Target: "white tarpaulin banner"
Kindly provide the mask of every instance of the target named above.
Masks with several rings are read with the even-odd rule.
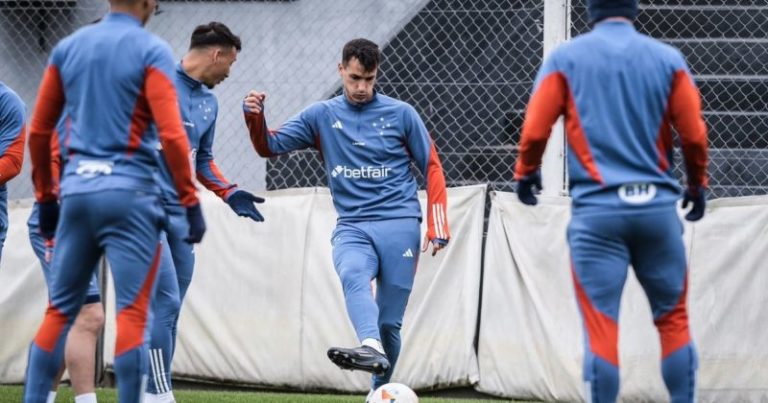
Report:
[[[328,190],[323,187],[267,192],[267,202],[258,207],[267,220],[262,224],[236,216],[229,207],[214,197],[207,196],[202,203],[209,229],[202,244],[196,248],[196,265],[194,277],[182,309],[173,372],[186,377],[299,389],[330,389],[348,391],[366,391],[371,380],[365,373],[341,371],[327,359],[326,352],[330,346],[354,346],[359,344],[346,314],[341,286],[332,264],[330,240],[336,217]],[[421,253],[415,284],[403,324],[403,349],[393,379],[420,388],[434,386],[467,386],[478,382],[476,354],[473,347],[478,311],[485,185],[448,189],[448,215],[453,237],[449,246],[435,257]],[[112,363],[114,329],[113,314],[108,314],[107,362]],[[422,191],[422,209],[427,197]]]
[[[562,401],[583,401],[581,373],[583,335],[572,284],[565,233],[570,216],[569,199],[541,197],[537,207],[523,206],[512,193],[494,193],[485,253],[482,309],[478,352],[480,371],[479,391],[499,396]],[[699,353],[698,391],[701,402],[765,402],[768,398],[768,345],[765,341],[765,325],[768,321],[768,271],[764,268],[768,253],[764,240],[768,221],[768,197],[712,200],[703,220],[693,225],[685,224],[685,238],[689,259],[689,311],[693,336]],[[636,279],[630,274],[623,296],[620,323],[621,396],[623,401],[668,402],[660,371],[660,346],[647,301]]]
[[[28,352],[30,344],[43,318],[48,300],[48,294],[40,265],[30,245],[26,223],[31,212],[32,200],[8,202],[9,226],[0,262],[0,383],[21,383],[24,379]]]

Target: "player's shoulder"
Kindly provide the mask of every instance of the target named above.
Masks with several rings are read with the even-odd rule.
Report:
[[[376,93],[376,100],[381,106],[386,108],[397,112],[408,113],[416,113],[416,109],[409,103],[387,95],[380,93]]]
[[[684,62],[684,57],[679,49],[671,45],[651,37],[644,34],[640,34],[639,37],[643,45],[659,58],[672,64],[676,65]]]
[[[0,108],[7,111],[13,111],[24,112],[26,108],[24,103],[21,97],[11,88],[5,84],[0,80]]]

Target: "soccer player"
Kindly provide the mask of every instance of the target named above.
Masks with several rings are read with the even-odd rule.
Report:
[[[24,402],[44,403],[56,373],[60,369],[66,336],[85,299],[93,270],[100,256],[105,253],[112,271],[116,292],[117,331],[114,366],[120,402],[139,402],[143,397],[147,379],[147,334],[151,316],[149,312],[160,255],[160,233],[164,220],[159,187],[156,182],[158,136],[149,127],[156,124],[166,158],[170,164],[181,204],[185,206],[189,228],[187,240],[192,243],[200,242],[205,231],[205,224],[191,175],[189,142],[183,128],[173,81],[174,67],[169,45],[142,28],[156,8],[156,0],[110,0],[111,11],[100,23],[82,28],[61,41],[53,50],[42,81],[31,124],[29,144],[36,198],[40,204],[39,224],[41,233],[48,239],[57,236],[52,263],[53,278],[50,291],[50,304],[30,350],[24,394]],[[61,217],[52,178],[50,145],[52,133],[63,110],[72,118],[67,160],[60,187]]]
[[[428,197],[427,216],[428,226],[424,248],[433,245],[433,255],[446,246],[450,238],[446,212],[445,179],[435,146],[418,114],[411,105],[374,91],[380,53],[378,46],[367,39],[355,39],[345,45],[338,69],[343,85],[343,95],[311,105],[289,120],[276,132],[268,132],[263,111],[264,92],[250,91],[244,102],[245,117],[253,145],[260,156],[268,157],[314,146],[322,155],[335,207],[339,216],[337,226],[332,235],[334,265],[342,284],[348,313],[362,346],[355,348],[330,348],[328,357],[342,369],[359,369],[373,373],[373,390],[389,381],[400,352],[400,331],[405,308],[413,285],[418,255],[421,212],[417,196],[417,183],[410,169],[412,160],[426,179]],[[375,300],[370,285],[374,278],[377,283]]]
[[[23,161],[23,149],[26,136],[26,108],[20,97],[0,80],[0,255],[4,244],[8,228],[7,195],[7,182],[19,174]]]
[[[69,371],[70,380],[76,399],[81,400],[91,397],[95,398],[95,352],[98,338],[104,323],[104,310],[101,300],[96,274],[94,269],[84,303],[68,335],[65,347],[65,364]],[[30,216],[27,223],[29,231],[29,239],[33,249],[41,264],[46,284],[50,290],[52,281],[51,262],[54,239],[44,239],[40,231],[38,220],[39,204],[35,202]],[[58,193],[59,174],[62,162],[60,157],[67,152],[61,152],[60,145],[67,142],[66,138],[71,124],[69,118],[61,118],[51,141],[52,178],[54,182],[54,193]],[[62,366],[53,381],[51,390],[48,395],[47,403],[54,403],[60,379],[66,367]]]
[[[176,67],[175,78],[182,118],[191,147],[198,180],[225,201],[238,215],[248,217],[256,221],[264,221],[254,204],[263,202],[262,198],[257,197],[229,182],[221,173],[214,161],[212,151],[218,108],[217,97],[209,90],[226,79],[241,47],[241,40],[224,24],[217,22],[196,26],[192,34],[189,51]],[[174,401],[171,378],[171,365],[175,347],[176,329],[182,303],[192,278],[194,262],[193,246],[184,241],[186,224],[184,217],[184,209],[173,186],[170,167],[162,163],[162,174],[163,202],[170,222],[164,234],[164,248],[161,259],[157,292],[153,307],[154,319],[150,344],[150,379],[145,403],[165,403]]]
[[[694,402],[697,355],[689,329],[687,309],[687,270],[684,246],[681,238],[682,226],[675,207],[682,191],[672,171],[673,144],[670,124],[679,132],[687,173],[687,187],[683,193],[683,207],[693,206],[685,217],[689,222],[701,219],[705,211],[707,152],[706,128],[701,115],[701,99],[686,64],[679,50],[636,32],[632,22],[637,13],[637,0],[588,0],[588,16],[595,29],[557,48],[544,62],[538,74],[525,118],[515,176],[518,181],[518,197],[524,204],[535,205],[534,189],[542,185],[537,171],[552,126],[559,116],[564,116],[569,147],[568,160],[570,188],[573,201],[572,218],[567,231],[575,290],[585,329],[584,376],[587,400],[593,402],[615,402],[619,391],[618,328],[619,304],[630,263],[649,300],[661,343],[662,375],[673,403]]]

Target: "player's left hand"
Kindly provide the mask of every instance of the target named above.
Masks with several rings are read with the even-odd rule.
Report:
[[[244,190],[238,189],[229,195],[225,201],[238,216],[248,217],[257,222],[263,222],[264,218],[255,205],[255,203],[263,203],[264,199],[256,196]]]
[[[537,170],[532,173],[517,180],[517,191],[518,199],[524,204],[532,206],[536,205],[538,201],[536,195],[536,193],[542,189],[541,176]]]
[[[427,251],[430,243],[433,245],[432,256],[436,256],[437,252],[441,250],[447,246],[449,241],[445,239],[437,238],[432,239],[431,241],[425,236],[422,252],[423,253]]]
[[[692,204],[691,210],[685,215],[685,220],[692,222],[700,220],[704,215],[706,208],[706,204],[705,189],[702,187],[690,187],[684,191],[682,206],[683,210],[688,207],[689,203]]]

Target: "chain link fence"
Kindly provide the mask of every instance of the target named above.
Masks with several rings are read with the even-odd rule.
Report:
[[[640,32],[661,40],[681,50],[689,65],[702,96],[704,116],[707,125],[710,148],[710,197],[727,197],[765,194],[768,189],[768,136],[768,44],[768,2],[761,0],[641,0],[636,26]],[[572,0],[571,36],[588,31],[586,0]],[[675,165],[678,177],[684,178],[681,153],[677,148]]]
[[[163,12],[152,19],[147,27],[168,41],[179,59],[185,52],[194,26],[214,20],[223,22],[243,38],[243,48],[229,78],[214,90],[221,103],[214,154],[226,177],[253,190],[326,185],[325,176],[317,152],[307,150],[265,161],[257,157],[248,140],[239,103],[250,88],[267,91],[266,114],[270,126],[275,127],[307,105],[340,93],[340,82],[336,69],[344,42],[356,37],[366,37],[382,45],[383,57],[377,90],[413,104],[427,123],[441,155],[449,186],[488,182],[494,190],[512,190],[512,172],[525,107],[542,55],[544,0],[343,0],[223,1],[165,0],[160,6]],[[766,186],[768,103],[768,4],[763,0],[641,0],[637,29],[683,50],[704,98],[705,117],[710,132],[712,193],[714,197],[765,194]],[[108,12],[108,4],[102,0],[70,0],[26,1],[1,0],[0,5],[0,79],[18,91],[31,108],[49,51],[59,39]],[[585,0],[569,0],[571,36],[588,31]],[[21,177],[10,183],[11,198],[30,197],[32,193],[27,166]],[[678,174],[683,177],[678,152]]]

